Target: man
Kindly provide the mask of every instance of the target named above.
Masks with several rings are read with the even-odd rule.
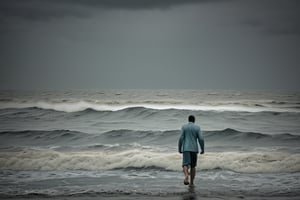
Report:
[[[184,184],[187,185],[193,185],[194,183],[194,179],[196,174],[196,170],[195,168],[197,165],[197,155],[199,151],[198,148],[198,144],[199,142],[201,149],[201,153],[199,154],[204,154],[204,141],[203,136],[202,136],[200,127],[194,124],[195,122],[195,117],[191,114],[188,118],[189,123],[185,125],[182,126],[182,130],[180,138],[178,144],[178,151],[183,154],[182,165],[185,178],[184,180]],[[190,167],[190,183],[189,180],[189,165]]]

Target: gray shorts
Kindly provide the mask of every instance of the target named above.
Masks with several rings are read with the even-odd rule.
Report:
[[[197,152],[183,152],[183,155],[182,166],[190,166],[191,168],[195,168],[197,165]]]

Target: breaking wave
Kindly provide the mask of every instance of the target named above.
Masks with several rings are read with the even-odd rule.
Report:
[[[152,168],[166,170],[177,171],[181,170],[181,155],[177,153],[161,153],[137,150],[131,150],[119,152],[88,152],[84,151],[78,152],[61,152],[45,150],[41,151],[36,151],[10,152],[0,152],[0,169],[3,170],[7,169],[16,170],[108,170],[134,168],[139,168],[143,169]],[[199,156],[198,167],[196,168],[203,170],[228,170],[241,173],[277,173],[300,172],[300,154],[293,154],[281,152],[252,152],[248,153],[232,152],[225,152],[223,153],[208,153],[202,156]]]
[[[78,146],[78,150],[86,149],[87,150],[99,149],[116,150],[121,150],[139,147],[136,144],[142,144],[141,149],[150,144],[154,148],[156,145],[165,147],[177,145],[177,141],[180,135],[180,130],[158,131],[144,131],[121,129],[97,134],[92,134],[69,130],[55,130],[51,131],[37,130],[15,131],[10,131],[0,132],[0,149],[9,149],[9,147],[25,146],[32,147],[51,147],[60,146],[67,149],[76,149]],[[300,142],[300,135],[284,134],[273,135],[251,132],[243,132],[228,128],[223,130],[209,131],[203,131],[203,135],[208,145],[217,144],[228,146],[237,146],[235,145],[244,146],[244,145],[251,146],[284,146],[288,147],[292,146],[297,147]]]
[[[26,108],[38,108],[48,110],[52,110],[66,112],[78,112],[87,110],[102,111],[118,111],[126,109],[143,108],[147,109],[162,110],[167,110],[171,109],[180,110],[208,111],[214,111],[221,112],[225,111],[240,112],[300,112],[300,108],[298,104],[285,102],[268,101],[264,102],[248,101],[234,101],[212,102],[201,102],[190,104],[186,104],[183,102],[169,102],[167,101],[163,102],[151,101],[129,102],[109,102],[87,101],[84,100],[80,101],[75,101],[65,102],[64,100],[58,101],[51,102],[53,101],[42,101],[32,102],[28,101],[22,102],[7,101],[1,102],[0,109],[15,108],[15,109]]]

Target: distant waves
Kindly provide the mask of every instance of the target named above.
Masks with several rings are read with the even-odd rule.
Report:
[[[183,101],[149,101],[145,100],[135,101],[115,101],[111,102],[94,100],[79,100],[67,101],[63,99],[62,100],[42,101],[41,100],[35,101],[28,100],[18,101],[20,100],[1,101],[0,108],[1,109],[13,108],[17,109],[24,108],[36,108],[48,110],[52,110],[66,112],[78,112],[87,110],[102,111],[117,111],[129,109],[133,110],[142,108],[146,109],[163,110],[168,110],[172,109],[179,110],[210,111],[225,112],[223,111],[240,112],[293,112],[300,113],[300,106],[299,102],[284,102],[256,100],[252,100],[220,101],[202,101],[194,103],[187,103]]]
[[[55,130],[51,131],[37,130],[15,131],[8,131],[0,132],[0,148],[2,151],[6,151],[41,148],[42,149],[52,149],[62,151],[102,150],[119,151],[138,149],[146,149],[156,151],[177,152],[177,142],[180,135],[180,130],[160,131],[144,131],[122,129],[96,134],[90,134],[76,131],[66,130]],[[228,128],[228,129],[212,131],[202,131],[206,141],[206,148],[210,151],[256,151],[264,148],[268,148],[268,151],[277,151],[300,152],[299,144],[300,142],[300,135],[284,134],[273,135],[251,132],[243,132]]]

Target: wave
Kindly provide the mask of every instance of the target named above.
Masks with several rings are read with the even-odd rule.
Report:
[[[23,131],[8,131],[0,132],[1,146],[10,146],[10,145],[14,147],[21,145],[22,146],[45,146],[49,145],[68,144],[68,143],[73,144],[77,142],[82,141],[87,134],[82,132],[66,130],[55,130],[51,131],[35,130],[27,130]]]
[[[287,133],[273,135],[260,133],[252,132],[242,132],[234,129],[228,128],[227,128],[223,130],[213,131],[204,131],[204,134],[206,138],[211,138],[212,140],[225,139],[232,141],[247,140],[245,141],[250,142],[252,140],[258,140],[262,142],[263,141],[269,140],[274,142],[276,140],[281,142],[288,141],[300,141],[300,136]]]
[[[134,102],[130,101],[126,102],[121,102],[116,101],[112,102],[90,101],[80,100],[82,101],[70,101],[60,100],[62,101],[56,100],[58,101],[43,101],[31,102],[27,101],[23,102],[17,102],[11,101],[7,102],[5,101],[0,103],[0,109],[15,108],[15,109],[26,108],[38,108],[48,110],[52,110],[64,112],[78,112],[87,110],[102,111],[118,111],[126,109],[135,108],[141,108],[159,110],[168,110],[172,109],[179,110],[207,111],[211,111],[222,112],[226,111],[237,112],[296,112],[296,113],[300,112],[299,105],[292,103],[287,102],[265,101],[238,101],[200,102],[196,102],[189,104],[182,102],[154,101],[142,101]]]
[[[25,192],[21,192],[17,191],[17,194],[13,194],[10,192],[4,193],[6,192],[0,192],[0,199],[43,199],[51,199],[55,198],[60,199],[78,199],[76,198],[85,199],[94,199],[95,197],[99,197],[96,199],[102,199],[103,196],[107,198],[103,199],[124,199],[123,197],[125,196],[125,199],[155,199],[164,199],[164,197],[168,197],[168,199],[175,196],[182,196],[187,193],[183,191],[163,191],[161,190],[157,191],[149,190],[151,191],[144,190],[144,188],[139,189],[135,188],[115,188],[105,189],[93,188],[93,186],[88,186],[88,188],[81,186],[80,190],[76,187],[62,187],[50,189],[44,189],[46,190],[38,189],[26,190]],[[118,197],[116,198],[109,198],[111,197]],[[191,195],[185,195],[189,197]]]
[[[156,131],[145,131],[122,129],[96,134],[91,134],[77,131],[67,130],[54,130],[50,131],[40,130],[12,131],[8,131],[0,132],[0,149],[6,149],[15,148],[19,146],[36,147],[54,147],[59,146],[63,149],[97,149],[120,150],[137,148],[137,144],[143,145],[140,147],[153,146],[167,147],[171,146],[176,147],[178,139],[180,135],[180,130]],[[203,131],[203,135],[208,147],[213,146],[219,146],[228,147],[232,146],[249,147],[262,147],[266,146],[291,147],[299,147],[300,139],[300,135],[284,134],[273,135],[251,132],[243,132],[228,128],[223,130],[209,131]]]
[[[171,131],[139,131],[133,130],[122,129],[118,130],[114,130],[106,132],[99,134],[93,134],[85,133],[77,131],[65,130],[54,130],[50,131],[40,130],[11,131],[0,132],[0,138],[2,142],[0,142],[1,145],[10,144],[16,145],[21,144],[26,144],[34,146],[37,145],[63,144],[69,145],[72,144],[95,144],[95,142],[101,142],[112,143],[114,144],[118,142],[124,143],[129,142],[139,141],[141,140],[149,142],[158,139],[162,139],[164,138],[169,139],[168,135],[169,136],[176,134],[177,138],[179,134],[179,130]]]
[[[106,170],[138,168],[138,169],[157,168],[165,170],[178,171],[182,170],[181,167],[181,155],[177,153],[162,153],[137,150],[131,150],[120,152],[93,152],[89,151],[73,152],[61,152],[45,150],[41,151],[32,151],[14,152],[0,152],[0,169],[3,170],[86,170]],[[199,160],[197,168],[201,170],[228,170],[241,173],[283,173],[300,172],[300,154],[293,154],[281,152],[224,152],[222,153],[207,153],[199,157]]]

